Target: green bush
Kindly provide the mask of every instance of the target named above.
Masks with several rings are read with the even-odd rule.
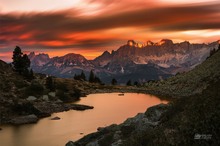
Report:
[[[67,102],[69,99],[68,95],[62,90],[57,90],[56,92],[56,96],[61,100],[65,102]]]
[[[14,83],[17,88],[22,88],[27,86],[27,83],[23,80],[15,80]]]
[[[70,90],[67,88],[67,84],[61,82],[57,82],[56,84],[56,88],[57,90],[61,90],[65,92],[68,92]]]

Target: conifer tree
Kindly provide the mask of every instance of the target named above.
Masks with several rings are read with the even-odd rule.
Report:
[[[22,52],[19,46],[16,46],[16,47],[13,52],[13,58],[12,56],[13,62],[12,62],[14,70],[18,72],[20,73],[18,74],[21,74],[23,69],[22,58],[23,53]]]
[[[86,77],[83,71],[83,69],[80,76],[80,78],[85,81],[86,81]]]
[[[45,84],[46,88],[50,90],[50,91],[54,91],[55,89],[55,84],[53,78],[50,76],[46,78],[46,83]]]
[[[116,85],[117,84],[117,80],[114,78],[113,78],[111,83],[112,85]]]
[[[92,83],[95,81],[95,76],[92,70],[90,71],[89,82]]]
[[[31,69],[29,74],[29,78],[32,79],[34,79],[34,74],[32,69]]]
[[[132,85],[131,80],[128,80],[127,84],[125,85],[130,86]]]
[[[25,70],[29,68],[30,66],[30,62],[31,64],[30,60],[26,54],[25,53],[22,57],[22,62],[23,70]]]
[[[12,56],[13,62],[12,62],[14,70],[18,72],[20,73],[18,74],[22,74],[26,77],[29,77],[29,71],[30,63],[31,63],[27,55],[25,53],[23,56],[23,54],[20,47],[18,46],[17,45],[13,52],[13,58]]]
[[[94,79],[95,80],[92,82],[97,83],[101,84],[102,83],[99,77],[95,76]]]

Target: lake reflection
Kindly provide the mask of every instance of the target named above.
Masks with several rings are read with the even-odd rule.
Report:
[[[92,94],[82,98],[76,103],[90,105],[95,107],[91,110],[81,111],[76,111],[72,110],[67,112],[56,113],[51,116],[53,117],[57,116],[61,118],[60,120],[51,120],[50,121],[51,117],[45,118],[41,120],[36,124],[31,124],[19,126],[0,126],[3,130],[0,133],[0,145],[5,146],[61,146],[66,144],[70,140],[74,141],[84,136],[85,135],[96,131],[98,127],[107,126],[114,123],[118,124],[121,123],[128,118],[134,116],[140,112],[145,112],[147,108],[161,103],[167,103],[167,101],[162,101],[155,96],[143,94],[129,93],[125,93],[124,96],[119,96],[118,93],[107,93],[103,94]]]

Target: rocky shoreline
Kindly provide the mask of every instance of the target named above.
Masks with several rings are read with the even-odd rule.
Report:
[[[5,106],[0,108],[0,111],[2,111],[0,115],[0,124],[13,124],[17,125],[24,124],[36,123],[40,118],[48,117],[49,116],[53,113],[61,112],[71,110],[82,110],[93,109],[94,107],[87,105],[82,105],[70,103],[65,103],[61,101],[57,98],[55,94],[50,93],[47,95],[43,95],[42,98],[38,99],[33,96],[30,96],[26,99],[20,99],[19,101],[5,100],[0,100],[0,104]],[[113,86],[103,85],[93,84],[92,86],[91,84],[89,89],[81,89],[81,95],[79,96],[83,97],[86,96],[90,94],[105,93],[139,93],[148,94],[159,95],[161,94],[152,90],[148,90],[145,88],[138,87],[132,86]],[[164,99],[169,99],[164,97],[160,96],[159,97],[159,98]],[[6,111],[7,108],[11,110]]]
[[[12,110],[4,112],[1,113],[0,118],[0,124],[13,124],[17,125],[24,124],[36,123],[40,118],[48,117],[49,116],[53,113],[61,112],[71,110],[82,110],[93,109],[94,107],[87,105],[82,105],[70,103],[65,103],[59,100],[50,100],[34,99],[34,97],[28,97],[30,98],[20,100],[16,103],[12,101],[8,100],[4,100],[0,101],[1,105],[8,105],[5,107],[10,107]],[[119,86],[103,86],[100,88],[101,87],[96,85],[92,87],[94,88],[93,89],[87,90],[82,90],[82,94],[81,97],[84,96],[91,94],[104,93],[135,93],[152,94],[157,95],[156,92],[151,92],[145,89],[135,87]],[[3,107],[1,107],[0,111],[4,111]],[[161,99],[165,99],[162,96]]]
[[[16,104],[10,105],[11,107],[12,105],[12,111],[1,113],[0,125],[1,124],[10,124],[17,125],[26,124],[37,123],[39,119],[51,116],[52,113],[61,112],[71,110],[81,110],[79,111],[85,110],[92,109],[95,107],[91,106],[77,104],[67,103],[46,102],[45,101],[37,102],[23,101]],[[13,113],[12,112],[14,111],[17,111]]]
[[[160,118],[163,113],[167,111],[167,109],[171,106],[168,104],[160,104],[155,106],[148,108],[146,112],[137,114],[135,117],[131,118],[128,119],[121,124],[118,125],[114,124],[103,128],[101,127],[97,129],[97,132],[93,133],[90,134],[75,142],[71,141],[70,141],[65,145],[68,146],[93,146],[112,145],[110,146],[126,145],[126,139],[127,139],[135,135],[139,135],[144,133],[142,132],[152,129],[160,123]]]

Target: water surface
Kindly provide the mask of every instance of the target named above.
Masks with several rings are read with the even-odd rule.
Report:
[[[65,112],[56,113],[51,116],[53,117],[57,116],[61,118],[60,120],[49,120],[52,118],[50,117],[42,119],[36,124],[31,124],[19,126],[0,126],[3,130],[0,133],[0,145],[3,146],[61,146],[70,140],[74,141],[84,136],[85,135],[96,131],[98,127],[108,126],[114,123],[119,124],[126,120],[127,118],[135,116],[138,112],[145,112],[147,108],[161,103],[167,103],[167,101],[162,101],[155,96],[144,94],[129,93],[125,93],[124,96],[119,96],[118,93],[107,93],[103,94],[92,94],[82,98],[76,103],[90,105],[95,107],[91,110],[81,111],[75,111],[73,110]]]

